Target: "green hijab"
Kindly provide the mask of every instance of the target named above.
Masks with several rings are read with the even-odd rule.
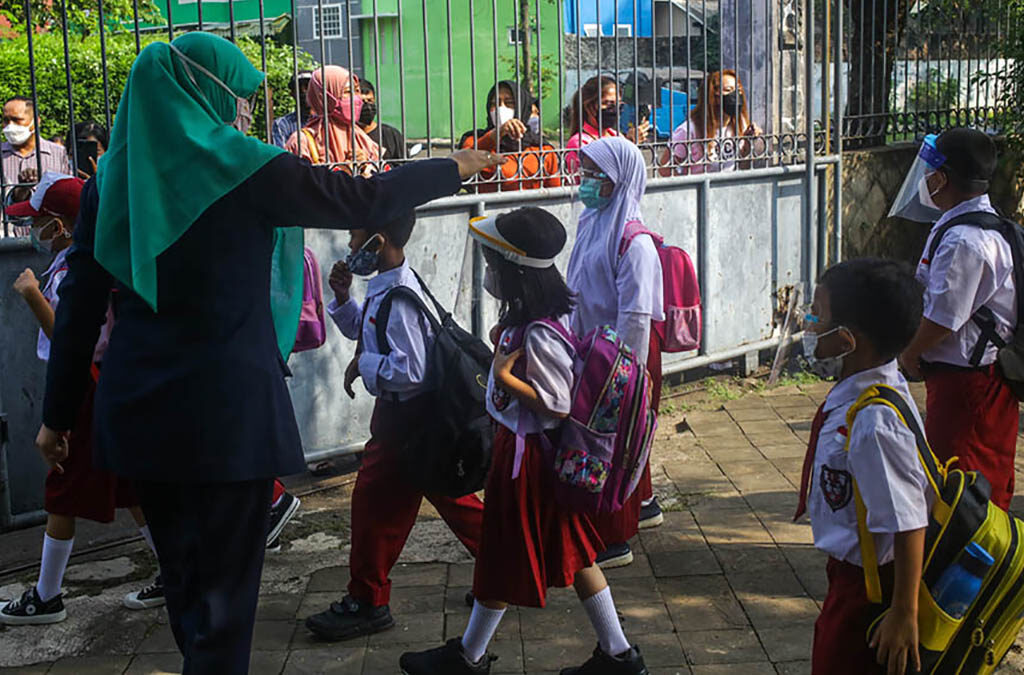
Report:
[[[265,78],[235,45],[222,37],[192,31],[169,43],[152,43],[135,60],[119,105],[109,147],[99,162],[96,180],[99,196],[94,257],[120,282],[134,290],[154,311],[158,311],[156,258],[176,242],[210,206],[237,187],[283,151],[242,133],[231,126],[238,112],[236,98],[250,98]],[[285,360],[293,345],[302,299],[303,241],[301,229],[276,233],[272,264],[271,301],[278,343]],[[174,47],[193,64],[188,64],[174,51]]]

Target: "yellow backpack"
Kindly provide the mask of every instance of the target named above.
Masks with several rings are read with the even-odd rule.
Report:
[[[847,413],[847,428],[851,429],[857,412],[870,405],[886,405],[893,410],[915,435],[919,458],[936,496],[927,527],[918,619],[922,673],[940,675],[992,673],[1012,645],[1024,622],[1024,523],[990,502],[990,484],[981,473],[950,468],[956,458],[943,466],[935,457],[910,407],[897,390],[885,385],[875,385],[864,392]],[[963,549],[974,541],[996,560],[985,576],[979,592],[962,618],[953,618],[936,603],[931,591],[946,569],[955,563]],[[888,610],[883,603],[874,539],[867,528],[867,513],[855,480],[854,491],[860,543],[868,600],[879,605],[879,614],[868,630],[868,639]]]

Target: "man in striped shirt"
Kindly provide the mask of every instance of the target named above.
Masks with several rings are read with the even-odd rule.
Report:
[[[53,172],[64,174],[70,174],[70,166],[65,148],[58,144],[37,137],[35,126],[35,112],[33,99],[24,97],[15,97],[5,102],[3,109],[3,129],[4,141],[0,147],[0,157],[2,157],[3,185],[3,204],[7,204],[7,198],[12,188],[18,184],[31,185],[38,181],[40,173]]]

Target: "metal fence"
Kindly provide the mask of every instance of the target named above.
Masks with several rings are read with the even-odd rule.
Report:
[[[798,294],[807,298],[814,280],[841,249],[839,202],[845,104],[839,82],[843,75],[845,8],[841,0],[565,0],[367,0],[337,4],[324,0],[287,0],[286,19],[267,8],[276,0],[166,0],[154,22],[143,0],[133,0],[117,26],[100,19],[91,36],[75,38],[69,16],[79,0],[28,0],[25,15],[47,6],[53,17],[49,35],[24,35],[29,70],[26,88],[34,101],[35,139],[43,141],[40,119],[59,134],[87,117],[112,120],[130,56],[150,41],[168,39],[186,30],[212,30],[234,39],[269,75],[253,133],[270,138],[275,120],[294,108],[301,92],[289,82],[306,66],[342,65],[375,84],[379,122],[391,124],[405,137],[398,154],[367,163],[356,157],[328,157],[330,164],[354,173],[371,172],[450,152],[465,137],[469,145],[487,140],[487,93],[498,82],[509,79],[528,87],[537,104],[537,147],[503,146],[516,161],[509,171],[469,181],[464,194],[425,205],[407,254],[436,295],[481,336],[496,317],[496,305],[482,291],[483,258],[466,234],[466,218],[532,204],[551,209],[573,234],[581,208],[575,197],[572,107],[599,133],[633,136],[649,123],[648,138],[637,138],[652,172],[644,207],[646,224],[690,252],[698,268],[705,309],[705,332],[699,352],[666,359],[665,372],[677,372],[731,358],[752,366],[758,352],[779,344],[778,316],[787,314]],[[43,267],[26,239],[7,239],[0,248],[0,310],[6,330],[0,358],[0,409],[8,412],[10,434],[0,453],[0,530],[36,519],[43,468],[32,447],[42,392],[42,365],[30,355],[36,326],[9,285],[24,266]],[[340,379],[355,347],[332,331],[324,348],[291,357],[291,391],[308,461],[358,449],[365,436],[372,402],[364,395],[352,401],[341,394]],[[311,230],[306,237],[325,271],[347,252],[347,235]],[[97,67],[88,81],[76,81],[76,52],[95,40]],[[738,106],[707,85],[734,77],[745,93]],[[63,60],[64,92],[43,91],[38,84]],[[50,38],[64,56],[43,68],[33,54]],[[593,102],[579,91],[588,80],[604,75],[615,87],[599,87]],[[4,196],[27,180],[1,175]],[[728,119],[730,107],[738,122],[715,131],[711,119]],[[83,169],[72,134],[68,162]],[[97,10],[111,12],[114,0],[87,0]],[[499,146],[512,135],[509,128],[489,134]],[[302,31],[315,18],[315,40]],[[88,98],[102,87],[102,100]]]

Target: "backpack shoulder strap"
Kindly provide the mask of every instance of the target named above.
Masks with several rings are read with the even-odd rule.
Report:
[[[399,285],[390,289],[381,301],[375,317],[375,330],[379,354],[387,356],[391,351],[391,347],[387,339],[387,328],[393,303],[396,297],[405,298],[410,302],[422,313],[426,316],[435,332],[439,331],[440,325],[437,320],[418,294],[411,288]]]
[[[990,229],[1003,230],[1004,221],[999,215],[984,211],[979,211],[963,214],[954,218],[940,226],[932,238],[929,247],[927,259],[930,263],[933,258],[945,234],[954,227],[968,225],[979,227],[983,229]]]
[[[515,329],[510,342],[508,348],[514,351],[524,346],[527,334],[531,328],[538,325],[542,325],[548,327],[562,338],[573,351],[578,351],[579,345],[578,339],[558,321],[550,318],[544,318],[533,321],[526,325]]]
[[[919,458],[929,482],[937,497],[936,504],[943,504],[941,488],[945,481],[947,467],[939,463],[929,446],[927,440],[910,407],[900,393],[890,385],[878,384],[867,388],[850,408],[847,414],[847,434],[845,450],[849,452],[850,440],[855,417],[862,410],[871,405],[886,405],[896,413],[901,422],[907,426],[915,437]],[[867,512],[856,479],[852,479],[853,484],[858,528],[858,535],[868,601],[877,604],[882,602],[882,593],[874,538],[867,526]]]
[[[654,242],[656,247],[662,245],[663,241],[663,237],[646,228],[640,220],[633,219],[626,223],[622,239],[620,240],[619,253],[620,258],[625,254],[634,239],[638,236],[644,234],[649,235]]]

